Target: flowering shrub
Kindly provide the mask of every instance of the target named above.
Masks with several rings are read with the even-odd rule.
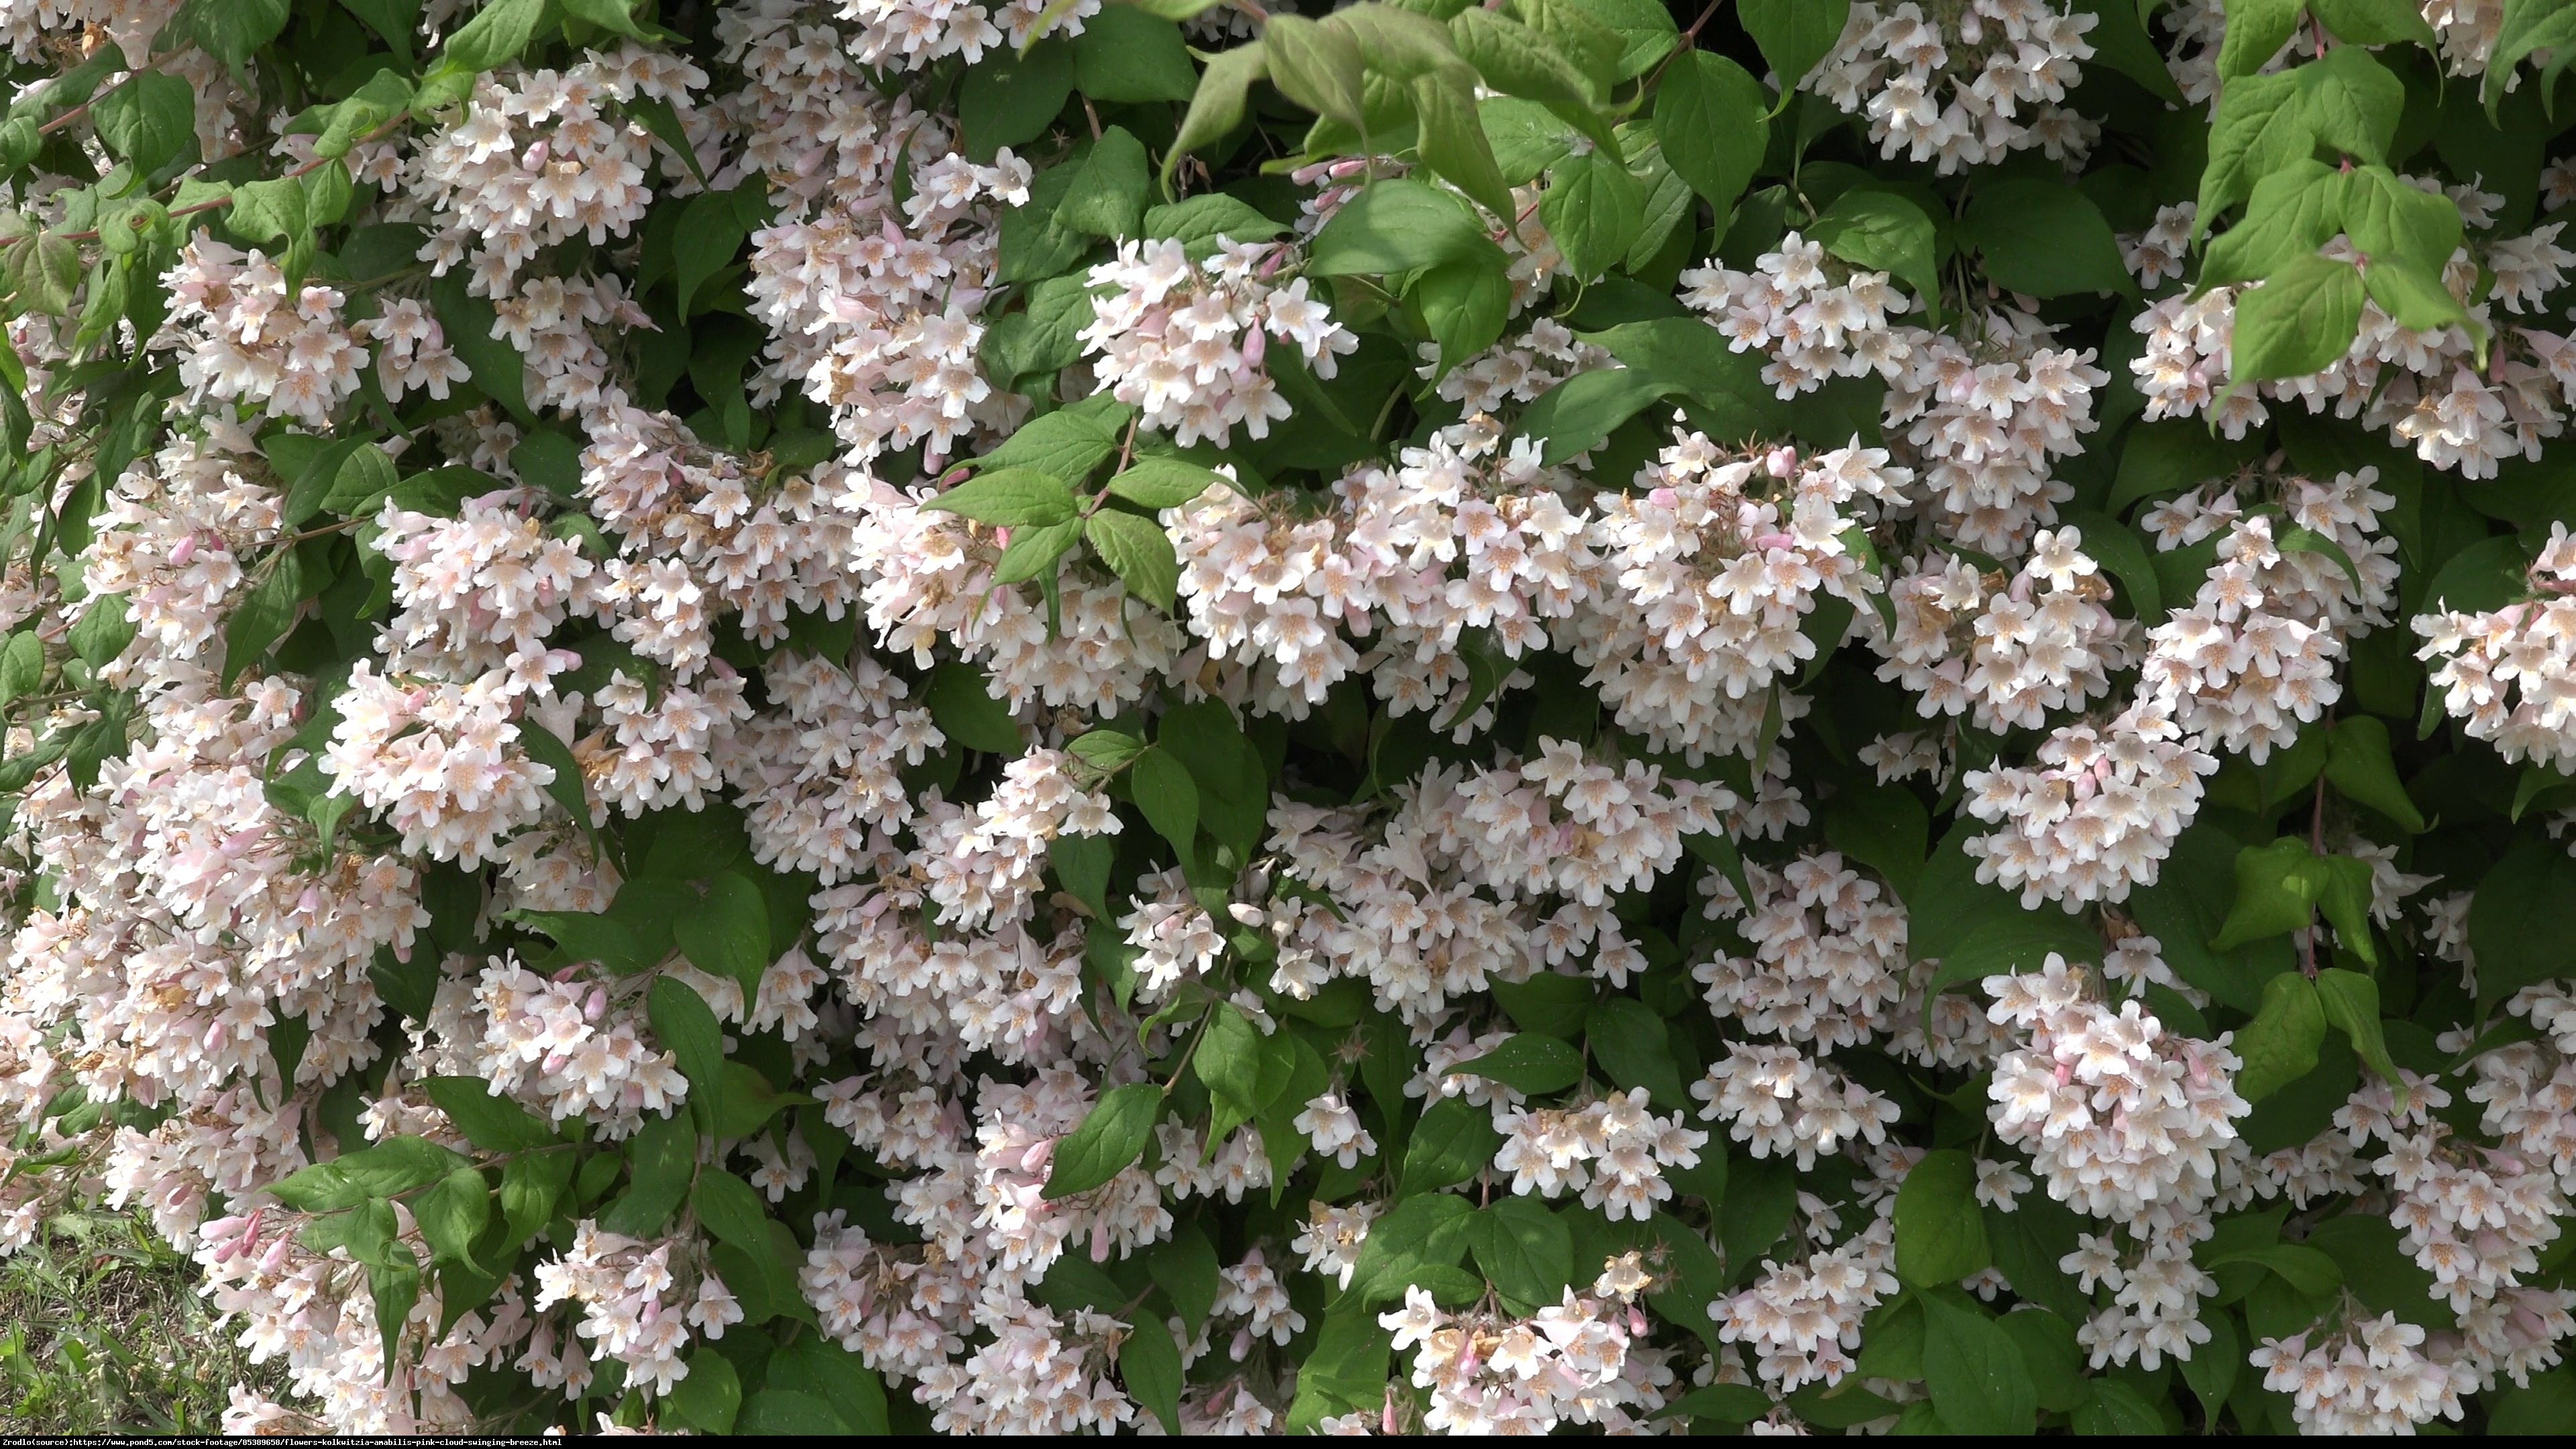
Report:
[[[0,1252],[76,1200],[145,1209],[287,1395],[233,1394],[236,1431],[1542,1432],[1561,1426],[2001,1433],[2565,1428],[2576,1181],[2576,476],[2549,460],[2576,401],[2557,83],[2576,51],[2574,0],[544,0],[4,0],[0,593]]]

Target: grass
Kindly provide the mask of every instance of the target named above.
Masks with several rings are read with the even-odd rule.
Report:
[[[239,1381],[277,1393],[280,1376],[276,1362],[254,1367],[234,1343],[235,1327],[216,1328],[213,1307],[195,1291],[195,1265],[157,1240],[139,1217],[117,1214],[73,1214],[54,1218],[38,1241],[0,1261],[0,1435],[217,1434],[229,1386]]]

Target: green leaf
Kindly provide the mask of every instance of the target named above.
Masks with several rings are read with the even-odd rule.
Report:
[[[484,1080],[465,1077],[428,1077],[420,1079],[420,1086],[474,1146],[483,1151],[501,1153],[525,1152],[557,1141],[553,1128],[516,1102],[496,1094]]]
[[[1517,209],[1478,118],[1472,72],[1460,67],[1446,67],[1414,78],[1410,83],[1417,128],[1417,152],[1426,166],[1498,217],[1513,217]]]
[[[1500,258],[1500,252],[1486,235],[1483,226],[1460,201],[1420,182],[1392,178],[1374,182],[1345,204],[1316,236],[1308,251],[1308,272],[1314,276],[1363,275],[1393,276],[1459,259]]]
[[[1379,1314],[1354,1301],[1344,1301],[1325,1313],[1318,1333],[1298,1368],[1287,1424],[1290,1433],[1311,1433],[1326,1415],[1382,1409],[1389,1377],[1391,1334],[1379,1323]]]
[[[1773,1406],[1769,1395],[1748,1384],[1712,1383],[1693,1390],[1670,1402],[1652,1416],[1657,1419],[1676,1417],[1698,1422],[1748,1424],[1769,1414]]]
[[[1658,89],[1653,117],[1655,131],[1668,166],[1724,215],[1757,172],[1769,140],[1769,98],[1756,80],[1734,61],[1695,48],[1682,53],[1665,72]]]
[[[746,1018],[757,997],[761,977],[777,952],[770,938],[768,905],[757,884],[734,870],[725,870],[711,880],[705,898],[673,920],[673,939],[692,965],[712,975],[731,978],[741,984]]]
[[[2128,1382],[2104,1376],[2090,1381],[2091,1396],[2073,1412],[2074,1432],[2083,1435],[2134,1435],[2159,1436],[2168,1433],[2167,1421],[2154,1404]]]
[[[1253,1118],[1270,1106],[1285,1085],[1288,1070],[1293,1067],[1293,1037],[1277,1034],[1265,1037],[1240,1009],[1221,1003],[1209,1012],[1204,1033],[1192,1058],[1193,1071],[1219,1101],[1235,1109],[1238,1121]],[[1275,1060],[1287,1058],[1285,1066],[1274,1066]],[[1223,1135],[1212,1130],[1211,1137]]]
[[[2373,163],[2384,163],[2406,101],[2405,85],[2366,49],[2358,46],[2341,46],[2289,73],[2299,82],[2305,116],[2319,143]]]
[[[506,912],[506,918],[549,936],[572,962],[594,962],[621,976],[636,974],[652,964],[633,931],[622,922],[601,914],[570,912],[541,912],[522,909]]]
[[[223,684],[227,689],[285,635],[301,609],[307,588],[302,550],[292,546],[272,555],[276,563],[244,592],[226,624]]]
[[[1134,410],[1103,397],[1113,411],[1105,414],[1084,403],[1061,409],[1025,423],[991,453],[978,461],[979,470],[1014,469],[1029,470],[1072,484],[1081,482],[1119,447],[1116,429],[1124,426]]]
[[[290,0],[194,0],[180,19],[207,52],[236,70],[279,35],[289,19]]]
[[[2408,1089],[2388,1051],[2382,1027],[2378,985],[2370,976],[2337,967],[2319,971],[2314,987],[2326,1021],[2345,1034],[2364,1064],[2389,1084],[2401,1108],[2405,1103]]]
[[[1439,365],[1444,372],[1491,347],[1507,326],[1512,291],[1509,276],[1480,260],[1465,259],[1443,263],[1419,273],[1405,292],[1405,301],[1421,313],[1424,327],[1439,344]]]
[[[2353,715],[2338,721],[2328,737],[2328,760],[2324,772],[2329,782],[2347,798],[2370,807],[2410,833],[2421,833],[2428,825],[2397,776],[2387,724],[2373,716]]]
[[[1208,61],[1173,144],[1166,153],[1160,173],[1168,180],[1182,155],[1224,138],[1241,125],[1251,85],[1268,77],[1267,44],[1259,41],[1217,54]]]
[[[1973,1157],[1954,1148],[1932,1151],[1908,1171],[1899,1187],[1893,1218],[1896,1272],[1903,1281],[1918,1288],[1951,1285],[1991,1265],[1992,1257],[1982,1214],[1974,1194],[1976,1171]]]
[[[1120,1377],[1129,1395],[1153,1413],[1169,1434],[1181,1433],[1178,1403],[1184,1380],[1181,1353],[1163,1320],[1149,1312],[1134,1315],[1131,1329],[1116,1351]]]
[[[1221,1289],[1221,1264],[1207,1235],[1196,1226],[1185,1224],[1166,1242],[1151,1250],[1146,1262],[1153,1281],[1162,1288],[1184,1323],[1200,1323],[1207,1318]]]
[[[194,89],[182,77],[158,71],[142,71],[100,97],[91,108],[98,135],[112,153],[127,161],[139,175],[149,175],[183,159],[193,159],[198,153]]]
[[[399,482],[395,463],[379,448],[368,441],[359,441],[326,476],[315,479],[328,484],[318,501],[318,509],[346,516],[370,516]],[[302,522],[310,513],[286,518],[290,524]],[[305,492],[305,481],[299,478],[296,493]],[[292,516],[301,505],[293,505],[287,511]]]
[[[1556,1304],[1570,1284],[1574,1270],[1573,1240],[1568,1225],[1534,1197],[1508,1196],[1477,1212],[1469,1221],[1467,1235],[1475,1260],[1489,1282],[1507,1298],[1542,1307]]]
[[[546,788],[549,797],[562,807],[571,821],[597,841],[593,812],[585,790],[585,778],[571,749],[542,722],[532,717],[518,722],[518,743],[531,761],[548,767],[551,772]]]
[[[733,262],[751,230],[734,193],[709,191],[691,199],[682,211],[673,242],[674,277],[680,314],[687,317],[698,289]]]
[[[1575,1085],[1583,1076],[1583,1058],[1571,1045],[1546,1035],[1524,1031],[1507,1039],[1490,1052],[1452,1069],[1500,1082],[1528,1096],[1544,1096]]]
[[[303,1169],[267,1189],[280,1203],[297,1212],[317,1213],[355,1207],[370,1200],[398,1196],[440,1180],[456,1170],[472,1166],[468,1159],[445,1147],[418,1137],[397,1136]]]
[[[1613,154],[1596,151],[1567,157],[1553,168],[1538,207],[1539,218],[1565,259],[1570,276],[1579,281],[1595,279],[1623,261],[1643,221],[1644,191]]]
[[[1468,1223],[1474,1209],[1462,1196],[1434,1192],[1402,1199],[1373,1223],[1367,1237],[1363,1240],[1348,1292],[1363,1305],[1401,1299],[1407,1286],[1424,1282],[1432,1269],[1455,1266],[1466,1250]]]
[[[692,1213],[713,1237],[755,1255],[765,1254],[770,1246],[768,1213],[758,1192],[733,1173],[712,1166],[700,1168],[689,1198]]]
[[[920,697],[936,725],[948,739],[969,749],[1016,758],[1022,751],[1024,742],[1007,703],[993,696],[983,670],[969,664],[945,663],[935,668]]]
[[[924,507],[954,513],[977,522],[1014,528],[1060,524],[1075,520],[1080,506],[1069,486],[1058,477],[1032,467],[1008,466],[989,468],[940,494]]]
[[[2469,945],[2478,963],[2478,1013],[2482,1017],[2523,987],[2567,974],[2563,943],[2564,923],[2576,918],[2576,863],[2559,842],[2527,837],[2515,843],[2476,884],[2468,921]]]
[[[1542,462],[1554,467],[1601,445],[1612,431],[1659,399],[1681,389],[1675,380],[1633,367],[1582,371],[1551,388],[1521,412],[1520,435],[1543,441]]]
[[[480,1171],[470,1166],[456,1169],[412,1202],[413,1216],[435,1264],[462,1263],[479,1271],[470,1249],[490,1219],[491,1192]]]
[[[1541,105],[1516,98],[1500,95],[1479,102],[1479,119],[1506,182],[1515,186],[1528,184],[1571,152],[1579,131]]]
[[[535,39],[545,18],[546,0],[493,0],[447,38],[441,57],[443,67],[468,73],[493,70],[519,57]]]
[[[1049,1202],[1086,1192],[1105,1184],[1142,1154],[1163,1104],[1162,1088],[1150,1082],[1117,1087],[1105,1093],[1080,1125],[1056,1144],[1044,1196]]]
[[[1936,259],[1937,234],[1930,218],[1913,202],[1892,192],[1863,187],[1844,192],[1812,224],[1807,234],[1834,255],[1859,267],[1887,273],[1906,283],[1938,313],[1940,287]]]
[[[396,1346],[403,1328],[419,1298],[420,1278],[417,1262],[407,1247],[395,1246],[399,1260],[369,1264],[367,1277],[381,1336],[383,1361],[389,1366],[396,1361]]]
[[[732,1431],[741,1403],[740,1379],[732,1364],[719,1351],[703,1345],[694,1350],[686,1361],[689,1372],[661,1401],[666,1411],[676,1416],[685,1425],[706,1434],[719,1435]]]
[[[1057,562],[1079,540],[1082,526],[1078,521],[1070,521],[1041,527],[1024,527],[1013,530],[1010,541],[996,561],[993,578],[997,585],[1013,585],[1037,579],[1051,583]]]
[[[2201,1312],[2199,1320],[2210,1332],[2210,1341],[2178,1365],[2182,1375],[2201,1404],[2205,1421],[2215,1424],[2221,1406],[2228,1400],[2237,1378],[2245,1366],[2244,1348],[2232,1314],[2214,1307]]]
[[[2412,42],[2438,54],[2439,39],[2413,0],[2307,0],[2309,10],[2337,39],[2361,45],[2377,45]]]
[[[576,21],[585,22],[614,34],[634,38],[645,38],[646,32],[636,21],[633,12],[638,0],[555,0],[567,22]]]
[[[1450,17],[1449,28],[1459,54],[1477,69],[1494,90],[1541,103],[1567,121],[1588,131],[1599,145],[1616,148],[1616,134],[1593,107],[1599,97],[1589,78],[1539,32],[1493,11],[1471,6]],[[1672,73],[1668,73],[1663,84],[1672,85]]]
[[[2079,528],[2083,551],[2097,560],[2126,593],[2134,616],[2143,621],[2160,621],[2167,614],[2161,581],[2148,548],[2139,535],[2110,514],[2089,510],[2062,510],[2061,521]]]
[[[2051,1412],[2068,1412],[2084,1401],[2090,1389],[2083,1375],[2084,1359],[2073,1325],[2053,1311],[2028,1306],[2003,1314],[1997,1323],[2014,1343],[2027,1367],[2038,1408]]]
[[[2571,12],[2561,0],[2505,0],[2481,91],[2490,117],[2495,115],[2506,86],[2512,81],[2516,66],[2536,49],[2549,48],[2555,52],[2551,67],[2552,78],[2568,57],[2570,43],[2576,43],[2576,12]]]
[[[2205,231],[2227,210],[2248,197],[2258,180],[2310,156],[2316,141],[2296,74],[2246,75],[2229,83],[2222,91],[2210,125],[2207,160],[2199,188],[2195,233]]]
[[[766,1388],[754,1394],[742,1407],[732,1430],[739,1435],[791,1437],[846,1437],[858,1432],[817,1395],[797,1390]]]
[[[1191,859],[1199,818],[1199,790],[1187,768],[1168,751],[1157,746],[1144,749],[1131,762],[1127,776],[1132,797],[1156,831],[1170,842],[1183,861]]]
[[[2300,972],[2287,970],[2264,983],[2262,1010],[2235,1035],[2234,1049],[2243,1062],[2234,1084],[2238,1093],[2250,1105],[2314,1071],[2328,1022],[2315,986]]]
[[[2212,1268],[2234,1263],[2259,1264],[2305,1295],[2317,1299],[2333,1293],[2342,1283],[2341,1267],[2328,1255],[2316,1249],[2283,1242],[2271,1242],[2213,1253],[2203,1265]]]
[[[1612,1081],[1624,1089],[1645,1089],[1653,1106],[1669,1112],[1687,1106],[1691,1101],[1676,1069],[1664,1019],[1641,1001],[1616,997],[1596,1003],[1584,1021],[1588,1048]]]
[[[508,461],[510,468],[523,483],[542,488],[566,500],[580,498],[582,445],[565,434],[551,429],[539,429],[525,434],[511,450]],[[391,488],[391,460],[384,460],[383,487]],[[372,448],[363,452],[382,458]]]
[[[690,1098],[703,1122],[711,1124],[725,1084],[722,1033],[716,1016],[695,989],[673,976],[659,976],[653,982],[647,993],[648,1020],[659,1043],[672,1052],[678,1067],[691,1086]]]
[[[535,422],[525,394],[525,361],[517,349],[493,333],[497,316],[490,302],[467,292],[468,269],[456,268],[429,284],[432,305],[447,343],[469,367],[474,384],[525,426]]]
[[[1604,96],[1623,75],[1627,38],[1605,19],[1575,0],[1514,0],[1513,6],[1524,23],[1548,38],[1566,59]]]
[[[2217,60],[2218,74],[2224,82],[2254,74],[2290,41],[2302,13],[2304,0],[2224,0],[2225,27]]]
[[[2314,374],[2340,361],[2348,352],[2357,333],[2365,293],[2360,273],[2350,262],[2315,255],[2291,259],[2261,285],[2239,297],[2229,363],[2229,376],[2239,384]]]
[[[1134,237],[1139,233],[1151,176],[1150,162],[1142,143],[1122,127],[1111,126],[1097,139],[1082,163],[1072,189],[1055,213],[1054,224],[1072,231],[1103,237]]]
[[[1450,1096],[1433,1102],[1418,1121],[1407,1143],[1398,1195],[1404,1198],[1471,1180],[1488,1166],[1503,1140],[1492,1124],[1490,1109]]]
[[[2444,193],[2421,190],[2383,165],[2361,167],[2346,174],[2342,221],[2353,244],[2375,262],[2395,258],[2437,278],[2456,252],[2462,238],[2462,220],[2456,204]]]
[[[2144,19],[2145,9],[2130,0],[2075,0],[2071,10],[2092,13],[2097,22],[2085,38],[2095,51],[2095,61],[2141,85],[2161,99],[2180,107],[2185,98],[2164,63],[2163,56]]]
[[[11,634],[5,647],[0,649],[0,706],[34,692],[42,685],[45,668],[43,644],[32,624]]]
[[[121,594],[95,595],[65,637],[75,657],[94,667],[103,666],[118,657],[140,631],[131,617],[127,597]]]
[[[2244,847],[2235,862],[2237,889],[2234,903],[2212,948],[2223,951],[2250,940],[2296,931],[2308,925],[2327,884],[2326,870],[2305,839],[2283,836],[2262,847]]]
[[[670,101],[666,97],[638,92],[622,103],[627,116],[645,127],[649,134],[682,163],[692,178],[702,186],[707,182],[707,177],[683,125]]]
[[[1114,772],[1129,763],[1146,748],[1145,742],[1135,736],[1114,729],[1102,728],[1089,731],[1067,743],[1066,749],[1104,773]]]
[[[1850,0],[1738,0],[1737,15],[1771,67],[1785,95],[1834,49],[1848,21]]]
[[[1155,206],[1146,211],[1143,224],[1146,238],[1181,240],[1192,257],[1211,255],[1219,238],[1245,242],[1279,236],[1291,229],[1236,197],[1221,193],[1206,193],[1175,203]]]
[[[2080,191],[2056,182],[2006,178],[1977,187],[1965,216],[1965,235],[1983,255],[1988,279],[2006,290],[2043,298],[2089,293],[2127,291],[2132,285],[2114,234],[2096,204]]]
[[[2457,325],[2468,329],[2483,356],[2486,333],[2437,275],[2398,258],[2374,261],[2362,271],[2366,295],[2400,326],[2417,331],[2430,332]]]
[[[1941,1295],[1926,1295],[1927,1331],[1924,1352],[1925,1386],[1945,1428],[1956,1434],[1990,1436],[2026,1436],[2036,1429],[2038,1405],[2029,1367],[2013,1337],[1980,1312],[1958,1305]]]
[[[1612,70],[1618,80],[1629,80],[1645,74],[1672,51],[1680,29],[1660,0],[1563,0],[1567,4],[1583,12],[1616,35],[1622,45]],[[1840,0],[1822,0],[1828,7]],[[1801,0],[1812,5],[1818,0]]]
[[[604,1229],[630,1236],[654,1236],[688,1192],[695,1170],[698,1139],[685,1113],[649,1119],[628,1143],[626,1153],[629,1181],[628,1190],[600,1214],[598,1221]]]
[[[1098,101],[1124,104],[1190,101],[1198,79],[1177,25],[1127,4],[1109,5],[1085,19],[1083,33],[1072,38],[1076,89]]]
[[[1085,539],[1133,595],[1168,613],[1174,608],[1179,572],[1177,557],[1171,541],[1158,523],[1134,514],[1105,508],[1091,514],[1083,526]]]
[[[2311,158],[2303,157],[2255,182],[2245,218],[2212,241],[2196,284],[2202,288],[2265,278],[2294,258],[2311,255],[2345,227],[2348,176]]]

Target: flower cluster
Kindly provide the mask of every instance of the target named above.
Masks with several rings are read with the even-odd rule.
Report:
[[[1092,321],[1079,331],[1100,387],[1140,410],[1139,426],[1170,433],[1184,447],[1205,438],[1222,447],[1238,425],[1257,440],[1292,411],[1263,364],[1271,339],[1293,345],[1315,377],[1332,378],[1339,358],[1357,349],[1358,337],[1337,324],[1303,276],[1278,285],[1272,278],[1294,253],[1280,243],[1238,243],[1218,235],[1212,255],[1194,262],[1179,239],[1120,243],[1118,258],[1090,269]]]
[[[1865,115],[1884,156],[1931,162],[1945,175],[2037,145],[2050,157],[2080,163],[2097,135],[2091,122],[2062,103],[2095,48],[2084,39],[2099,17],[2052,8],[2045,0],[1972,0],[1961,6],[1934,6],[1932,16],[1910,0],[1885,12],[1864,0],[1853,5],[1841,36],[1821,67],[1799,83],[1847,113]]]
[[[1413,1351],[1411,1382],[1429,1395],[1422,1427],[1441,1433],[1549,1433],[1562,1424],[1602,1425],[1613,1431],[1636,1431],[1665,1401],[1671,1376],[1650,1353],[1639,1352],[1634,1340],[1648,1331],[1645,1316],[1636,1305],[1651,1279],[1635,1253],[1608,1261],[1586,1295],[1567,1289],[1562,1302],[1523,1316],[1491,1311],[1445,1312],[1419,1287],[1407,1287],[1403,1309],[1380,1316],[1396,1352]]]
[[[1989,1089],[1999,1138],[2030,1152],[2052,1196],[2098,1218],[2145,1233],[2191,1234],[2197,1208],[2215,1192],[2220,1159],[2237,1139],[2234,1122],[2249,1109],[2231,1085],[2240,1063],[2226,1045],[2172,1035],[2133,999],[2116,1009],[2087,996],[2089,976],[2053,954],[2040,972],[1986,978],[1995,1021],[2028,1031],[2027,1043],[2000,1058]]]
[[[2091,1429],[2174,1411],[2216,1432],[2397,1430],[2545,1407],[2576,1313],[2562,1258],[2576,1190],[2576,985],[2545,936],[2576,842],[2576,526],[2548,452],[2567,443],[2576,160],[2546,126],[2546,7],[2017,0],[1445,5],[874,0],[346,5],[0,0],[12,78],[0,162],[0,1253],[101,1206],[148,1217],[270,1380],[222,1411],[234,1432],[1447,1432]]]

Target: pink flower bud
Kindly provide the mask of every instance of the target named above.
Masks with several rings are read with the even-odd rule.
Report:
[[[193,557],[199,545],[198,536],[192,533],[184,538],[173,548],[168,556],[168,561],[172,567],[185,567]]]

